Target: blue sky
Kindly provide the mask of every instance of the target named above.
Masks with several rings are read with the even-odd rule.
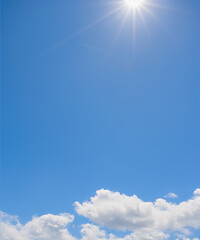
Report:
[[[135,33],[133,34],[131,16],[127,18],[119,36],[115,39],[124,15],[122,10],[92,25],[95,21],[116,8],[116,4],[105,4],[113,1],[81,0],[1,0],[2,20],[2,87],[1,91],[2,113],[2,152],[1,173],[2,185],[1,210],[9,214],[19,216],[22,223],[29,221],[33,215],[41,216],[48,213],[56,215],[65,212],[76,215],[73,205],[74,201],[83,202],[95,195],[96,190],[103,189],[123,193],[130,196],[134,194],[145,201],[154,201],[170,192],[178,194],[179,198],[177,202],[184,201],[190,198],[193,191],[199,187],[200,151],[200,99],[199,92],[200,68],[199,64],[200,52],[200,33],[199,29],[200,15],[200,2],[196,0],[173,0],[153,1],[164,7],[148,7],[154,17],[142,11],[146,27],[141,19],[137,16]],[[86,218],[77,217],[78,224]],[[91,26],[82,31],[86,26]]]

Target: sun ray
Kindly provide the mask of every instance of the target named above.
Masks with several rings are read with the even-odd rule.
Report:
[[[175,11],[181,11],[183,10],[172,7],[167,6],[160,4],[154,2],[156,1],[145,1],[147,2],[143,5],[146,5],[148,7],[149,6],[155,8],[164,9],[169,10],[172,11],[170,10]]]
[[[112,44],[111,48],[111,50],[118,39],[118,37],[119,37],[122,30],[127,19],[130,12],[130,9],[128,9],[125,14],[122,21],[118,31]]]
[[[149,34],[149,30],[146,23],[144,16],[141,10],[140,11],[139,9],[138,14],[143,24],[143,27],[144,25],[146,32],[147,30],[148,36]]]
[[[109,51],[106,51],[106,50],[99,47],[94,46],[90,44],[82,44],[82,46],[83,46],[90,49],[98,51],[107,55],[110,55]]]
[[[120,6],[109,12],[103,16],[99,18],[92,23],[86,26],[74,33],[62,40],[58,42],[50,48],[44,53],[41,55],[44,55],[48,53],[62,45],[66,42],[70,40],[84,32],[95,26],[99,23],[103,21],[113,15],[121,10],[121,6]]]
[[[135,51],[136,43],[136,13],[137,13],[136,9],[131,10],[133,11],[132,16],[133,21],[132,19],[133,23],[132,21],[133,26],[132,29],[133,33],[132,31],[133,41],[133,51]]]
[[[151,12],[147,7],[143,6],[142,9],[144,12],[145,12],[153,19],[160,25],[162,26],[162,28],[166,29],[166,28],[159,18],[155,17],[157,16]]]
[[[48,49],[43,55],[57,48],[65,43],[70,40],[76,37],[105,20],[111,16],[123,10],[125,10],[125,14],[123,17],[122,21],[112,44],[111,49],[112,49],[114,44],[115,44],[119,37],[127,19],[130,14],[132,15],[132,25],[133,45],[134,45],[136,41],[136,21],[138,21],[138,17],[140,19],[147,30],[148,30],[147,25],[145,21],[145,14],[150,16],[154,19],[161,25],[165,28],[158,18],[153,14],[152,8],[165,8],[165,7],[157,3],[157,0],[110,0],[103,4],[107,5],[114,6],[114,9],[101,17],[97,19],[93,22],[86,26],[73,33],[64,39],[58,42]]]

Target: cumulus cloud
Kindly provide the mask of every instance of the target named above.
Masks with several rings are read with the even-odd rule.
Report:
[[[162,232],[141,232],[137,232],[129,234],[122,238],[119,238],[112,234],[107,234],[106,231],[102,230],[97,226],[92,224],[83,224],[82,227],[81,232],[82,236],[81,240],[161,240],[168,239],[169,235],[165,234]]]
[[[64,213],[65,214],[55,215],[49,214],[38,217],[33,217],[32,220],[22,225],[17,217],[8,215],[0,211],[1,217],[1,240],[87,240],[170,240],[200,240],[192,234],[193,229],[200,229],[200,196],[199,189],[196,189],[193,196],[189,200],[181,202],[178,204],[171,203],[162,198],[160,198],[153,202],[145,202],[140,199],[136,195],[130,196],[102,189],[97,191],[95,196],[90,198],[90,200],[82,203],[76,202],[75,205],[75,209],[77,213],[90,219],[94,223],[81,224],[80,231],[81,238],[74,237],[69,230],[69,225],[74,221],[74,216]],[[116,235],[108,233],[107,231],[102,229],[102,227],[106,227],[108,229],[121,230],[125,231],[128,230],[131,232],[122,237],[117,237]]]
[[[75,208],[77,213],[88,218],[92,221],[103,226],[111,229],[137,232],[152,231],[160,232],[173,231],[178,231],[183,232],[187,229],[193,228],[196,229],[200,228],[200,196],[197,190],[193,193],[196,195],[187,201],[184,201],[178,204],[173,204],[161,198],[156,200],[155,202],[145,202],[138,198],[136,195],[130,196],[102,189],[97,191],[95,196],[90,198],[90,201],[82,202],[84,203],[75,202]]]
[[[34,217],[31,221],[24,225],[20,224],[20,223],[16,217],[14,222],[12,219],[12,216],[7,215],[3,213],[1,213],[2,217],[1,226],[1,239],[4,240],[54,240],[52,239],[61,240],[75,240],[75,238],[70,234],[66,228],[67,225],[73,221],[73,216],[68,214],[52,215],[53,214],[44,215],[40,217]]]
[[[198,188],[194,191],[194,195],[200,195],[200,188]]]
[[[95,240],[93,239],[98,240],[119,240],[121,239],[117,238],[112,234],[107,235],[106,231],[102,230],[97,226],[93,224],[84,224],[83,226],[82,224],[81,233],[82,237],[81,240]]]

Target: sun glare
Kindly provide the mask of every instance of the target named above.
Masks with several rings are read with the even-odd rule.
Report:
[[[143,3],[144,5],[144,0],[124,0],[125,4],[130,8],[133,9],[137,9],[141,7],[142,7]]]
[[[163,7],[159,4],[158,5],[158,0],[106,0],[106,5],[113,7],[114,8],[107,13],[99,18],[98,18],[93,22],[79,30],[67,38],[61,41],[52,47],[50,50],[52,50],[67,41],[77,36],[107,19],[114,15],[115,15],[119,16],[121,11],[121,16],[122,20],[116,34],[113,42],[113,46],[118,39],[125,25],[127,20],[132,21],[133,42],[137,42],[135,41],[136,35],[136,28],[138,23],[138,21],[141,26],[141,22],[148,31],[147,25],[145,19],[146,15],[148,15],[157,20],[158,20],[154,13],[153,14],[152,8],[159,8]]]

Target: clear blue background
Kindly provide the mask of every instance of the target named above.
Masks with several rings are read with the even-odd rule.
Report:
[[[180,196],[180,200],[188,199],[199,185],[200,153],[200,59],[200,4],[199,0],[162,0],[157,2],[169,8],[151,8],[157,20],[144,13],[147,28],[138,17],[136,33],[133,43],[131,19],[128,19],[117,41],[113,43],[123,17],[123,11],[115,14],[78,35],[68,39],[73,34],[102,16],[113,10],[116,6],[103,4],[109,1],[83,0],[2,0],[2,93],[2,154],[1,173],[2,187],[1,208],[4,212],[19,215],[22,222],[30,219],[32,215],[49,213],[58,214],[62,212],[74,213],[73,205],[74,201],[83,201],[94,195],[97,189],[104,188],[130,195],[136,194],[144,200],[153,201],[169,192],[175,192]],[[57,45],[61,40],[62,44]]]

